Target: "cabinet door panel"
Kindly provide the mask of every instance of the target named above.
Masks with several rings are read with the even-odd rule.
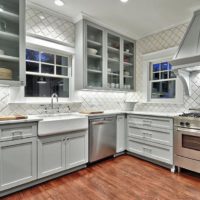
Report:
[[[57,173],[64,170],[65,168],[65,156],[64,154],[65,144],[63,140],[63,137],[49,137],[51,138],[39,139],[38,142],[38,174],[39,178],[47,176],[53,174]]]
[[[125,137],[126,139],[125,130],[125,116],[123,115],[119,115],[121,116],[117,116],[117,153],[124,151],[125,151],[126,147]]]
[[[83,132],[81,133],[77,135],[77,134],[73,137],[74,136],[70,137],[67,138],[66,147],[66,167],[67,169],[71,168],[84,164],[88,162],[88,134],[85,133],[87,132]]]
[[[1,182],[0,189],[1,191],[4,190],[32,181],[36,179],[36,168],[37,164],[36,155],[36,140],[35,138],[33,139],[26,139],[0,143],[0,184]]]

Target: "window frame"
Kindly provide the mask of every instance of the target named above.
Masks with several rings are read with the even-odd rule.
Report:
[[[143,91],[145,95],[145,102],[148,103],[159,103],[178,104],[183,104],[183,87],[181,82],[179,78],[177,77],[173,79],[161,79],[164,81],[175,80],[176,82],[175,94],[175,98],[152,98],[152,80],[150,80],[151,71],[150,70],[152,63],[155,63],[168,62],[173,59],[173,57],[175,54],[177,50],[177,47],[172,47],[174,48],[171,48],[143,55],[143,66],[144,82]],[[158,82],[161,82],[161,80],[158,80]]]

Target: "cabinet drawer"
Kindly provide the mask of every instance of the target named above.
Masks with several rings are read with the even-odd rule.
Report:
[[[135,153],[139,155],[159,161],[169,164],[173,165],[173,152],[172,147],[165,146],[159,145],[154,145],[153,143],[149,143],[134,139],[130,138],[128,140],[128,146],[127,150],[133,153]]]
[[[0,126],[0,141],[14,140],[26,138],[31,137],[37,136],[37,123],[18,123],[20,124],[4,125]]]
[[[168,145],[169,146],[173,146],[173,130],[168,130],[168,129],[160,131],[155,130],[151,130],[136,128],[133,126],[129,124],[128,127],[128,135],[129,137],[133,137],[137,139],[140,139],[148,141],[153,142],[160,144]]]
[[[139,116],[129,115],[128,118],[128,123],[137,128],[147,128],[153,130],[172,129],[173,129],[173,119],[169,118],[148,117],[144,116]]]

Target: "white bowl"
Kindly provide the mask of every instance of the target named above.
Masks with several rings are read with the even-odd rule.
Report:
[[[98,51],[96,49],[92,48],[88,48],[87,51],[88,49],[88,54],[92,55],[96,55]]]

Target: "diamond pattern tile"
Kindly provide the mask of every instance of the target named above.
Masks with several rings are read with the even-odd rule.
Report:
[[[26,28],[27,34],[28,34],[45,37],[56,41],[67,43],[74,45],[75,41],[75,25],[72,23],[66,20],[53,15],[51,15],[41,10],[36,9],[31,7],[27,7],[26,12]]]

